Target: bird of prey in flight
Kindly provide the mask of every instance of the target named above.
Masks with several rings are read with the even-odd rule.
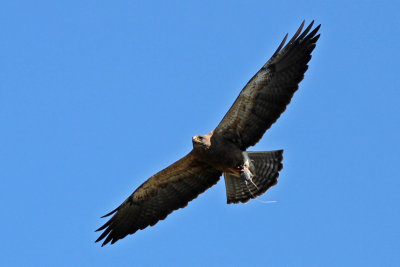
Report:
[[[259,141],[265,132],[283,113],[303,78],[308,66],[313,51],[320,36],[318,32],[320,25],[312,29],[313,21],[303,32],[304,22],[286,45],[287,34],[273,55],[251,79],[244,87],[231,107],[217,127],[207,135],[196,135],[192,138],[193,148],[188,154],[176,162],[152,176],[140,186],[117,208],[103,217],[113,215],[98,231],[103,231],[96,242],[105,238],[103,246],[108,243],[112,244],[130,234],[154,225],[159,221],[164,219],[173,211],[184,207],[200,194],[217,183],[223,173],[225,180],[227,203],[244,203],[264,193],[267,189],[276,184],[282,166],[283,150],[256,152],[250,152],[246,151],[248,147],[253,146]]]

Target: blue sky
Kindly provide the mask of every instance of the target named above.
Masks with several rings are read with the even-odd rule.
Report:
[[[15,1],[4,0],[0,12],[0,141],[0,189],[2,241],[0,245],[0,265],[5,266],[258,266],[398,266],[400,259],[400,186],[398,164],[400,157],[399,53],[400,31],[398,14],[399,2],[389,1],[194,1]],[[93,242],[99,235],[93,231],[106,221],[100,217],[116,207],[144,180],[184,155],[191,149],[191,136],[210,132],[221,119],[248,80],[270,57],[286,33],[293,34],[304,19],[322,24],[321,36],[305,77],[286,112],[252,150],[285,149],[284,166],[278,184],[259,199],[279,201],[270,205],[252,201],[245,205],[227,205],[223,180],[184,208],[177,211],[155,226],[103,248]]]

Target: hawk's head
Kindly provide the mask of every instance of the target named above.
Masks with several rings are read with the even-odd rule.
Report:
[[[210,141],[209,136],[205,135],[196,135],[192,137],[192,141],[194,149],[195,148],[204,148],[210,146]]]

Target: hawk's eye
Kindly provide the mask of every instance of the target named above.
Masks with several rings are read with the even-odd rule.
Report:
[[[202,136],[198,136],[198,139],[201,140],[204,138]]]

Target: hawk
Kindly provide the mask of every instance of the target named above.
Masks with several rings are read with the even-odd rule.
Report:
[[[308,66],[313,51],[320,36],[318,32],[320,25],[312,30],[313,22],[303,31],[304,20],[298,30],[286,45],[287,34],[273,55],[266,63],[251,79],[242,90],[232,106],[217,127],[207,135],[197,135],[192,138],[193,148],[191,152],[176,162],[152,176],[140,186],[117,208],[103,217],[113,215],[98,231],[103,231],[96,242],[105,238],[102,246],[110,242],[112,244],[130,234],[154,225],[159,221],[164,219],[173,211],[184,207],[200,194],[217,183],[223,173],[225,180],[227,203],[244,203],[262,194],[270,187],[276,185],[279,172],[282,168],[283,150],[258,152],[250,152],[246,151],[248,147],[253,146],[259,141],[265,132],[283,113],[303,78]]]

